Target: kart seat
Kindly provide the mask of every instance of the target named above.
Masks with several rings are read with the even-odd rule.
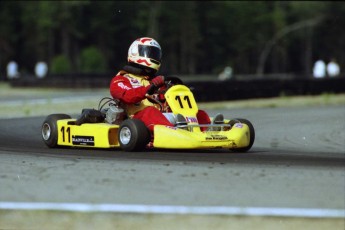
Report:
[[[83,109],[81,114],[79,118],[76,121],[76,125],[80,125],[86,123],[100,123],[104,121],[105,117],[103,113],[101,111],[93,109]]]

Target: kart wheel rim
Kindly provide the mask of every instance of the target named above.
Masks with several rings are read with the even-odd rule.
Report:
[[[120,139],[121,143],[126,145],[127,144],[130,142],[131,136],[131,132],[129,128],[127,127],[123,127],[120,132]]]
[[[51,126],[50,128],[49,124],[45,123],[42,128],[42,136],[44,140],[48,140],[50,138],[51,134]]]

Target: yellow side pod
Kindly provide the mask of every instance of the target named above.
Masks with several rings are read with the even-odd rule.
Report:
[[[208,131],[204,132],[198,131],[190,131],[182,129],[160,125],[156,125],[154,129],[155,136],[153,145],[157,148],[176,149],[195,149],[218,148],[233,148],[231,149],[246,147],[249,145],[250,139],[250,133],[248,125],[244,124],[239,124],[241,125],[233,126],[231,130],[227,131]]]
[[[96,148],[106,148],[119,147],[118,136],[118,130],[119,126],[111,124],[105,123],[90,124],[86,123],[78,126],[72,123],[77,119],[66,119],[57,121],[58,131],[58,145],[65,146],[91,147]]]

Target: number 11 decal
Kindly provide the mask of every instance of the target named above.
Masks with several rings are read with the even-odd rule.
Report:
[[[66,130],[66,133],[68,137],[68,143],[72,142],[71,141],[70,128],[69,126]],[[63,126],[60,131],[62,132],[62,137],[64,143],[65,141],[65,127]]]
[[[175,98],[175,100],[177,100],[178,101],[181,108],[184,108],[181,98],[178,94]],[[187,95],[185,96],[184,96],[183,100],[186,101],[187,101],[189,108],[193,108],[192,107],[189,97]]]

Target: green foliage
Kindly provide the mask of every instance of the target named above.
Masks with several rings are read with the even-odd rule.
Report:
[[[97,48],[92,46],[93,47],[89,47],[82,50],[80,58],[80,64],[81,62],[80,71],[83,73],[88,73],[105,72],[106,70],[106,62],[104,56]]]
[[[69,60],[68,57],[67,57],[63,55],[59,55],[55,57],[52,60],[50,72],[54,74],[56,74],[69,73],[71,70],[71,65]]]
[[[125,63],[129,45],[138,37],[151,36],[157,39],[163,50],[162,70],[176,74],[205,74],[216,73],[230,63],[236,74],[254,74],[259,64],[260,56],[267,45],[276,35],[297,23],[323,16],[324,20],[316,25],[291,31],[277,40],[270,50],[264,65],[265,73],[283,72],[294,73],[305,73],[306,68],[318,58],[329,59],[332,55],[343,68],[345,64],[345,17],[345,6],[344,2],[328,1],[90,1],[0,1],[0,65],[2,72],[9,59],[15,59],[23,69],[31,69],[38,60],[46,60],[50,62],[58,55],[62,54],[69,59],[68,63],[69,71],[104,71],[108,69],[119,68]],[[98,52],[99,57],[87,54],[83,52]],[[95,51],[85,51],[92,47]]]

